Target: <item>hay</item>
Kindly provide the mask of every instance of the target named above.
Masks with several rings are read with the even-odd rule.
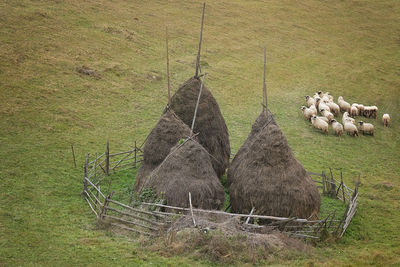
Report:
[[[263,110],[257,118],[252,126],[251,132],[248,136],[248,137],[244,143],[236,154],[229,167],[228,172],[227,180],[227,184],[228,188],[231,184],[232,180],[235,176],[234,174],[238,165],[245,157],[253,140],[254,140],[256,135],[260,132],[267,123],[268,121],[266,114],[267,113]],[[276,123],[272,116],[268,118],[272,121],[268,122],[276,125]],[[270,113],[269,111],[269,115],[273,115]]]
[[[228,130],[224,119],[217,103],[215,99],[204,84],[201,96],[194,128],[194,133],[199,133],[198,137],[200,144],[213,156],[211,157],[213,167],[218,177],[221,177],[224,173],[229,163],[230,153],[230,148]],[[181,86],[171,99],[171,107],[175,112],[187,125],[191,126],[201,83],[199,79],[192,77]]]
[[[189,207],[188,193],[191,192],[193,207],[205,209],[220,209],[224,202],[224,191],[223,187],[215,173],[211,164],[210,158],[206,150],[195,140],[190,139],[180,144],[171,149],[171,152],[161,165],[150,174],[148,182],[144,183],[144,188],[150,188],[160,197],[166,200],[167,205],[182,207]]]
[[[181,138],[186,139],[190,134],[190,129],[185,123],[181,121],[171,109],[167,109],[149,135],[144,146],[144,158],[136,176],[134,187],[136,192],[141,192],[143,183],[144,183],[147,177],[166,157],[169,153],[171,148],[176,145]]]
[[[250,135],[245,148],[237,155],[238,159],[234,171],[229,172],[231,184],[230,187],[230,199],[233,212],[248,213],[254,206],[257,214],[285,217],[291,217],[306,218],[318,214],[320,207],[321,199],[317,187],[301,164],[296,159],[287,141],[282,132],[275,122],[267,123],[253,135]],[[254,133],[257,131],[258,123],[262,124],[264,119],[260,119],[253,128]],[[272,117],[270,114],[268,120]]]

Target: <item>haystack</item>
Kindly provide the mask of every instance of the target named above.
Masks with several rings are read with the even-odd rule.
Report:
[[[235,168],[229,172],[231,184],[230,187],[230,199],[233,212],[245,213],[249,213],[253,206],[258,214],[286,217],[290,217],[307,218],[319,212],[321,200],[320,195],[315,184],[310,177],[302,165],[296,159],[285,137],[279,127],[272,119],[270,113],[267,122],[264,122],[265,118],[262,117],[257,119],[252,131],[255,134],[250,134],[242,151],[236,155],[235,164]],[[259,124],[265,124],[259,130]]]
[[[150,188],[160,197],[166,200],[167,205],[182,207],[189,207],[189,202],[188,193],[191,192],[193,206],[198,208],[207,209],[220,209],[224,202],[224,189],[213,169],[210,158],[206,150],[196,141],[192,139],[189,139],[181,144],[177,144],[171,151],[167,158],[150,174],[148,181],[144,184],[144,188]]]
[[[147,177],[166,157],[169,153],[171,148],[176,145],[181,138],[187,138],[190,134],[190,128],[168,107],[166,111],[162,116],[147,138],[144,147],[143,162],[138,171],[135,181],[134,188],[136,192],[141,192],[143,184]]]
[[[228,131],[226,124],[219,107],[215,99],[207,88],[203,84],[203,88],[198,109],[198,114],[195,125],[194,130],[195,133],[199,133],[198,138],[200,144],[212,155],[211,159],[213,167],[218,177],[221,177],[224,173],[229,163],[230,151],[230,147]],[[197,100],[199,93],[201,82],[199,78],[192,77],[182,85],[171,99],[171,107],[175,112],[187,125],[191,126]]]

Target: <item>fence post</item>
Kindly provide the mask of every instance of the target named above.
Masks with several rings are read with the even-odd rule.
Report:
[[[358,173],[358,179],[356,183],[353,195],[351,200],[353,200],[356,195],[357,195],[358,191],[358,189],[360,181],[360,173]]]
[[[137,160],[137,148],[136,141],[135,139],[134,146],[134,168],[136,168]]]
[[[323,170],[321,176],[322,176],[323,188],[323,194],[325,194],[328,190],[325,177],[325,173]]]
[[[344,185],[342,173],[342,170],[341,172],[341,182],[342,190],[343,202],[347,201],[346,200],[345,198]]]
[[[101,208],[101,212],[99,217],[101,221],[102,220],[104,219],[104,215],[106,215],[108,206],[109,205],[109,201],[111,198],[114,192],[113,192],[107,196],[104,201],[104,203]]]
[[[105,153],[106,159],[106,163],[105,161],[106,167],[105,165],[106,169],[106,174],[108,177],[109,173],[109,142],[107,139],[106,145],[106,149]]]
[[[76,164],[76,159],[74,149],[73,144],[71,144],[71,147],[73,158],[74,167],[76,168],[77,167]]]
[[[88,183],[86,179],[88,178],[88,170],[89,156],[90,154],[88,153],[85,160],[84,170],[84,174],[83,189],[82,195],[85,195],[88,189]]]

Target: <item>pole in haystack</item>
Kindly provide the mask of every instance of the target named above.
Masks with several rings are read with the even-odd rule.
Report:
[[[267,99],[266,82],[266,46],[264,46],[264,64],[263,81],[263,111],[267,110]]]
[[[194,127],[197,114],[197,112],[201,96],[204,82],[204,79],[207,73],[205,73],[201,80],[201,83],[199,93],[196,104],[194,115],[192,122],[191,128],[191,132],[190,136],[194,135],[193,134],[193,131]]]
[[[170,88],[170,78],[169,65],[169,61],[168,44],[168,28],[166,25],[166,54],[167,68],[167,72],[168,88],[168,107],[172,106],[171,105],[171,101]]]
[[[200,60],[200,54],[202,41],[202,37],[204,21],[205,1],[203,4],[202,15],[201,28],[200,33],[199,44],[197,56],[196,60],[196,64],[195,77],[197,78],[199,74]]]

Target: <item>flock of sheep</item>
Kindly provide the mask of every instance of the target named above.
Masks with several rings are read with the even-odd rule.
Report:
[[[311,121],[312,125],[316,128],[323,131],[327,136],[329,131],[329,123],[337,135],[340,136],[343,134],[343,129],[348,135],[357,136],[359,130],[364,134],[367,133],[374,136],[374,124],[358,121],[359,128],[356,125],[355,116],[363,116],[369,118],[377,118],[378,111],[378,107],[374,106],[365,106],[361,104],[354,103],[351,105],[344,100],[342,96],[339,96],[337,105],[333,100],[333,97],[328,92],[324,93],[322,91],[318,91],[313,97],[307,95],[305,98],[307,106],[302,106],[301,109],[305,118]],[[389,114],[383,114],[382,121],[385,127],[388,127],[390,120]],[[340,111],[344,111],[342,118],[342,124],[334,118],[340,116]],[[321,116],[317,116],[319,111]]]

